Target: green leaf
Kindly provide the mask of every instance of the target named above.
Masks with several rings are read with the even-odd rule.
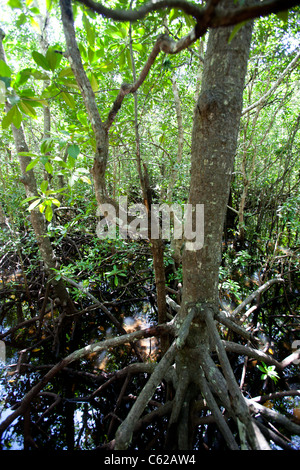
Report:
[[[247,21],[244,21],[235,25],[233,28],[232,32],[231,33],[228,40],[228,44],[230,43],[238,32],[249,20],[245,20]]]
[[[11,125],[9,124],[14,124],[17,129],[20,127],[22,120],[22,116],[17,106],[18,105],[14,105],[6,114],[2,120],[2,129],[6,129]]]
[[[30,17],[30,21],[31,25],[35,31],[39,34],[41,34],[41,29],[39,23],[32,17]]]
[[[57,205],[55,206],[60,207],[61,204],[60,201],[55,198],[52,198],[51,200],[52,204]]]
[[[85,29],[87,37],[88,43],[92,46],[94,46],[95,40],[95,34],[94,29],[91,25],[88,19],[85,14],[83,14],[82,19],[83,25]]]
[[[92,184],[90,179],[86,176],[81,176],[80,179],[81,180],[86,183],[90,185]]]
[[[31,74],[35,79],[40,80],[49,80],[50,78],[48,74],[47,76],[47,74],[40,71],[36,70],[33,69],[31,73]]]
[[[77,118],[83,126],[87,126],[87,118],[85,113],[81,112],[80,111],[77,115]]]
[[[3,77],[11,77],[12,72],[10,68],[6,63],[4,60],[0,60],[0,76]]]
[[[40,158],[39,155],[36,154],[32,152],[18,152],[19,157],[20,156],[24,156],[36,158]]]
[[[40,157],[38,157],[36,158],[29,163],[26,168],[26,172],[31,170],[35,166],[39,163],[40,159]]]
[[[74,75],[71,67],[67,67],[65,68],[60,71],[58,75],[60,78],[65,77],[75,76]]]
[[[53,172],[53,168],[52,164],[48,161],[45,164],[45,170],[50,174],[54,173]]]
[[[78,46],[80,51],[80,52],[84,61],[87,61],[88,59],[87,52],[83,44],[81,43],[80,42]]]
[[[93,91],[96,92],[100,89],[99,88],[97,80],[94,74],[91,74],[90,79],[91,86]]]
[[[94,60],[95,53],[93,49],[90,46],[88,49],[88,59],[90,64],[92,64]]]
[[[41,153],[45,154],[53,150],[55,141],[54,140],[53,138],[47,138],[43,140],[40,147],[41,151]]]
[[[51,69],[51,68],[48,61],[45,56],[40,53],[37,51],[33,51],[32,54],[33,59],[36,63],[36,64],[40,66],[45,70],[50,71]]]
[[[21,13],[18,18],[16,22],[16,26],[19,27],[24,24],[26,23],[27,19],[26,15],[23,13]]]
[[[58,52],[56,52],[56,48],[54,47],[49,47],[46,54],[46,58],[52,71],[53,71],[60,66],[59,65],[62,59],[62,54]]]
[[[19,104],[20,109],[26,114],[32,117],[36,117],[36,113],[32,106],[28,103],[28,101],[21,100]]]
[[[9,77],[4,77],[0,76],[1,83],[2,82],[3,82],[5,86],[6,90],[7,89],[11,86],[11,78]]]
[[[33,202],[30,205],[27,209],[28,211],[32,211],[39,203],[40,205],[41,199],[39,199],[41,198],[37,199]]]
[[[173,21],[177,18],[181,16],[181,14],[178,9],[175,8],[170,10],[169,19],[170,24]]]
[[[52,8],[53,4],[52,5],[52,0],[46,0],[46,7],[48,12],[50,12]]]
[[[124,51],[122,51],[121,55],[120,53],[119,62],[119,66],[121,70],[123,70],[126,63],[126,56]]]
[[[184,18],[187,26],[190,28],[194,27],[196,24],[196,22],[193,17],[188,15],[189,14],[183,13]]]
[[[100,67],[101,72],[106,72],[110,71],[114,69],[116,64],[113,62],[111,62],[107,64],[102,64]]]
[[[45,201],[40,204],[39,205],[39,210],[42,214],[44,211],[46,206]]]
[[[2,121],[2,129],[6,129],[12,124],[14,115],[15,113],[15,107],[17,106],[13,106],[6,114],[3,118]]]
[[[136,43],[132,45],[133,50],[140,52],[142,52],[146,49],[145,48],[143,44]]]
[[[131,71],[132,69],[132,63],[130,51],[128,48],[126,51],[127,62],[130,69]]]
[[[44,166],[48,161],[48,156],[40,156],[40,161]]]
[[[38,7],[34,6],[30,8],[30,10],[33,14],[38,15],[41,13]],[[27,0],[31,3],[29,4],[33,3],[33,0]]]
[[[74,159],[76,160],[76,159],[80,152],[80,148],[75,144],[71,144],[70,146],[69,144],[68,151],[67,149],[69,155]]]
[[[30,77],[33,69],[29,68],[27,68],[18,72],[16,76],[15,83],[15,84],[19,86],[25,83]]]
[[[40,186],[42,192],[45,193],[47,190],[48,186],[48,182],[47,180],[43,180]]]
[[[62,168],[67,169],[68,167],[67,163],[62,160],[58,161],[57,160],[58,165]]]
[[[48,222],[50,222],[52,219],[53,215],[53,211],[51,207],[47,205],[46,208],[45,213],[45,217]]]
[[[9,6],[13,9],[22,9],[23,7],[22,2],[19,0],[9,0],[8,3]]]
[[[9,101],[11,105],[12,106],[13,106],[19,103],[20,102],[20,98],[19,96],[15,94],[11,94],[10,96],[9,94]]]
[[[68,168],[69,169],[73,169],[75,165],[76,160],[70,156],[68,156],[67,164]]]
[[[74,109],[76,104],[74,99],[72,95],[71,95],[67,92],[63,92],[62,91],[61,96],[65,102],[70,108]]]
[[[28,197],[21,201],[20,205],[24,205],[33,200],[34,199],[36,199],[36,196],[31,196],[29,197]]]
[[[16,128],[20,128],[22,120],[22,115],[18,107],[17,106],[13,106],[15,107],[15,110],[12,121]]]

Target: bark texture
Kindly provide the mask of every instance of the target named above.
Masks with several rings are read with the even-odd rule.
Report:
[[[243,91],[252,33],[252,25],[248,22],[229,43],[232,28],[220,28],[210,31],[207,49],[205,56],[201,90],[196,107],[192,137],[191,180],[189,202],[194,208],[198,204],[204,204],[204,247],[199,250],[189,250],[187,241],[183,256],[183,293],[182,306],[179,316],[183,319],[193,308],[195,312],[185,347],[177,361],[177,369],[181,377],[189,369],[189,380],[200,388],[206,399],[222,433],[230,448],[235,449],[236,445],[220,412],[218,404],[222,403],[240,426],[240,436],[244,436],[244,444],[254,448],[259,445],[252,427],[249,415],[237,385],[214,322],[214,316],[218,310],[218,288],[222,235],[237,142],[243,99]],[[217,351],[223,374],[216,367],[209,354],[212,345]],[[226,9],[234,3],[230,0],[225,0],[219,5]]]

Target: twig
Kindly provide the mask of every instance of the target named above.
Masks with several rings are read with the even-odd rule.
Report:
[[[123,328],[121,324],[111,312],[96,298],[90,293],[88,289],[81,284],[77,283],[73,280],[63,275],[62,278],[68,283],[82,292],[94,302],[107,316],[112,323],[117,327],[118,331],[122,334],[126,334],[126,330]]]

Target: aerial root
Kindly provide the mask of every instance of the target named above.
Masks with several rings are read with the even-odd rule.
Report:
[[[171,450],[174,446],[174,444],[181,433],[177,434],[178,428],[177,424],[179,420],[180,415],[184,407],[184,402],[186,398],[186,393],[190,382],[189,379],[189,373],[185,370],[181,375],[178,384],[176,388],[175,397],[174,397],[172,410],[168,425],[167,434],[165,444],[165,448]]]
[[[232,409],[237,419],[238,426],[241,444],[241,448],[245,449],[249,448],[253,450],[260,450],[261,448],[260,440],[258,440],[256,431],[254,428],[249,411],[242,394],[237,383],[223,344],[220,337],[215,324],[212,308],[208,307],[204,307],[203,314],[206,324],[211,342],[212,342],[212,347],[216,350],[226,382],[231,400]]]
[[[162,381],[173,362],[177,348],[176,341],[173,342],[157,366],[141,392],[127,416],[118,429],[116,434],[115,443],[115,450],[126,450],[130,444],[136,421],[138,420],[152,397],[158,385]]]
[[[230,450],[238,450],[239,448],[231,431],[221,412],[208,383],[205,376],[204,372],[202,368],[200,368],[199,375],[195,379],[196,383],[198,384],[203,395],[220,431],[222,434]]]

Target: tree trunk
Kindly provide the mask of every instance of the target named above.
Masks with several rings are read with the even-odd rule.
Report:
[[[100,209],[103,204],[111,204],[116,210],[117,217],[119,213],[119,207],[116,201],[107,194],[105,175],[109,150],[109,146],[108,131],[109,127],[107,123],[102,122],[96,102],[95,96],[83,66],[75,35],[74,23],[70,0],[60,0],[62,19],[68,54],[71,66],[78,85],[80,89],[93,130],[96,142],[96,151],[94,156],[93,173],[93,178],[97,202]],[[163,254],[164,252],[162,239],[154,240],[149,236],[152,252],[157,296],[158,316],[158,322],[162,323],[166,321],[165,275]],[[151,206],[150,186],[148,180],[147,167],[143,163],[143,169],[140,153],[137,114],[137,106],[136,95],[134,92],[135,100],[135,124],[137,167],[143,193],[144,201],[148,210]],[[167,339],[164,335],[161,339],[161,347],[163,353],[166,349]],[[120,105],[115,103],[112,108],[112,115],[118,112]],[[124,84],[123,92],[126,93],[126,88],[131,87]],[[136,84],[136,78],[134,72],[134,81]]]
[[[31,223],[34,231],[41,256],[45,266],[45,269],[54,288],[55,294],[59,299],[62,306],[69,312],[74,312],[74,307],[67,290],[62,280],[55,280],[53,269],[57,267],[51,243],[47,234],[45,220],[38,208],[34,208],[30,213]],[[23,125],[17,128],[12,124],[11,126],[16,149],[20,165],[21,173],[21,181],[24,185],[27,197],[35,196],[38,198],[37,184],[33,169],[26,171],[27,166],[31,162],[31,158],[25,155],[20,155],[23,153],[29,153],[29,149],[26,140]],[[5,60],[5,55],[2,42],[5,33],[0,29],[0,59]],[[10,110],[10,105],[7,102],[6,109]]]
[[[214,313],[218,311],[218,288],[222,235],[230,189],[230,185],[237,142],[243,98],[243,91],[252,32],[252,25],[248,22],[229,43],[228,41],[232,28],[218,28],[210,32],[204,63],[202,85],[195,112],[192,139],[191,180],[189,202],[194,209],[197,204],[204,204],[204,245],[202,249],[190,250],[187,242],[183,255],[183,290],[182,307],[180,313],[181,321],[194,309],[194,316],[185,348],[177,357],[177,367],[178,381],[185,374],[187,382],[199,386],[229,447],[235,449],[236,445],[220,412],[218,404],[222,403],[236,421],[239,426],[242,445],[256,448],[257,444],[248,411],[237,385],[214,322]],[[224,376],[216,367],[210,356],[211,345],[217,352]],[[221,5],[227,7],[234,2],[226,0]]]

